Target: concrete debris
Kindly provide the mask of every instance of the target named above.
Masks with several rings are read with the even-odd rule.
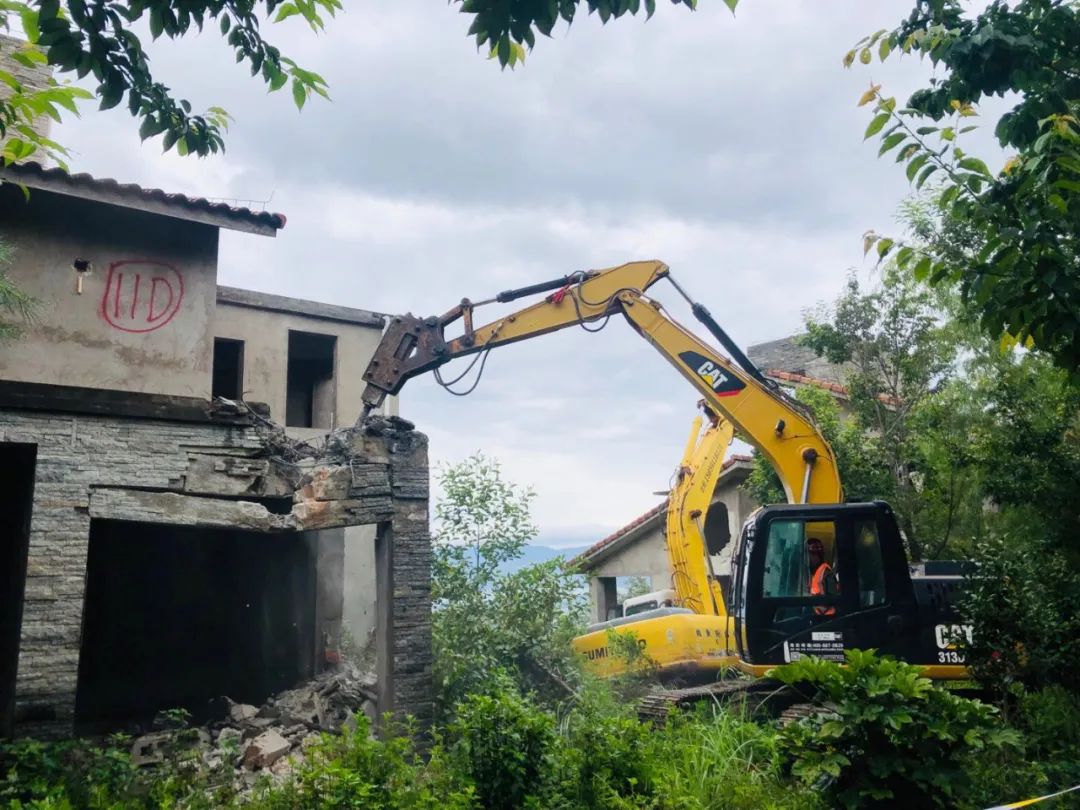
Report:
[[[356,733],[358,716],[363,714],[373,721],[376,717],[376,678],[349,662],[304,684],[271,697],[261,706],[233,702],[226,697],[221,704],[222,719],[209,722],[205,727],[155,731],[134,739],[131,752],[135,765],[150,767],[194,753],[202,766],[233,784],[242,793],[257,784],[260,773],[277,780],[288,779],[323,733]]]
[[[249,744],[243,756],[243,766],[250,770],[270,767],[291,750],[291,743],[275,730],[270,729],[255,737]]]
[[[230,719],[234,722],[238,723],[250,720],[256,717],[258,710],[254,706],[247,704],[233,704],[229,710]]]

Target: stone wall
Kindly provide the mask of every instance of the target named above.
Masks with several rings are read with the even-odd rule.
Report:
[[[247,413],[228,422],[192,422],[0,409],[0,441],[37,445],[37,461],[15,699],[15,730],[21,734],[70,732],[73,723],[90,521],[94,518],[271,531],[301,531],[378,523],[387,576],[379,576],[380,610],[387,613],[379,643],[385,645],[380,666],[386,698],[380,710],[396,709],[426,721],[431,714],[430,554],[427,513],[428,482],[426,438],[401,420],[374,418],[361,429],[337,431],[319,449],[291,444],[280,431]],[[286,508],[267,508],[275,499]]]

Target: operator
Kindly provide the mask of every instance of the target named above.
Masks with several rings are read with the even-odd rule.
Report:
[[[811,574],[809,584],[809,591],[811,596],[824,596],[836,594],[839,589],[835,573],[832,568],[825,560],[824,546],[821,540],[817,538],[808,538],[807,543],[807,550]],[[825,616],[833,616],[837,613],[835,607],[819,605],[814,607],[815,614]]]

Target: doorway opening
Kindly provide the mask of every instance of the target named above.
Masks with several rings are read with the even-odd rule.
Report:
[[[316,576],[312,544],[300,533],[267,534],[236,530],[181,527],[94,519],[91,523],[83,629],[76,700],[76,729],[81,732],[104,731],[151,719],[156,712],[184,707],[198,723],[220,713],[221,698],[255,704],[314,675],[316,640],[315,610]]]
[[[13,722],[16,681],[30,534],[30,527],[36,463],[36,445],[20,443],[0,443],[0,738],[10,736]]]

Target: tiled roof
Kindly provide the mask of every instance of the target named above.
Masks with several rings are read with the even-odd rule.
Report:
[[[665,513],[668,503],[668,498],[663,501],[601,540],[568,562],[570,567],[584,562],[609,546],[630,534],[636,529]],[[730,468],[740,462],[752,462],[752,456],[740,454],[733,454],[724,461],[722,471]]]
[[[263,211],[254,211],[245,207],[235,207],[223,202],[213,202],[205,198],[167,192],[156,188],[144,188],[135,184],[123,183],[111,178],[97,178],[85,173],[71,174],[59,167],[47,167],[35,162],[29,161],[0,168],[0,178],[42,190],[115,204],[188,220],[198,221],[222,227],[271,235],[285,226],[285,215]]]
[[[843,385],[798,374],[775,369],[769,369],[763,372],[766,376],[778,380],[782,380],[816,387],[830,391],[844,397],[849,396],[849,391]],[[897,406],[901,401],[887,394],[878,394],[878,400],[889,406]]]
[[[775,379],[810,385],[834,392],[845,396],[849,393],[844,386],[837,383],[818,379],[801,374],[789,372],[777,369],[767,369],[763,373],[767,376]]]
[[[847,373],[854,369],[851,363],[836,365],[817,355],[812,349],[800,343],[800,336],[796,335],[747,347],[747,354],[753,363],[761,369],[777,369],[790,373],[800,374],[813,379],[842,384]]]

